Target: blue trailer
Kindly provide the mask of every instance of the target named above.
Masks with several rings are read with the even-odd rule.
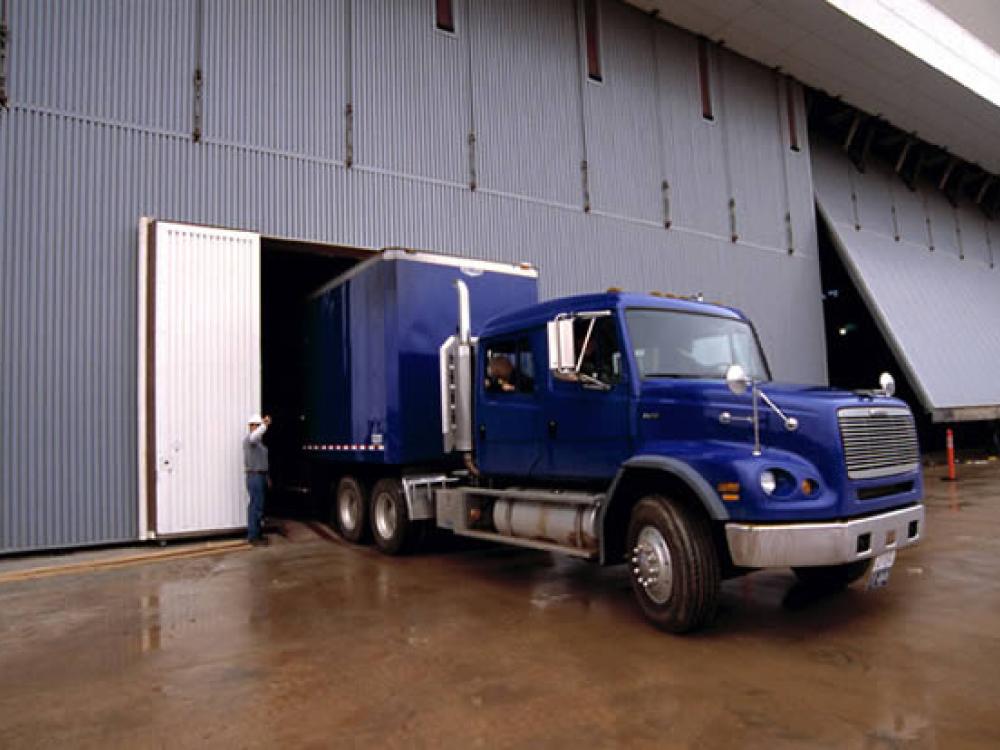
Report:
[[[786,567],[811,586],[843,587],[867,575],[870,587],[885,585],[897,551],[922,539],[924,528],[920,458],[912,413],[895,397],[893,379],[885,374],[878,388],[860,393],[774,382],[751,321],[736,309],[668,295],[609,292],[538,302],[535,269],[391,249],[358,267],[313,295],[310,313],[310,377],[305,450],[331,473],[331,518],[346,538],[359,543],[370,538],[387,555],[412,550],[430,524],[469,537],[567,554],[605,564],[628,564],[636,600],[649,621],[670,632],[687,632],[712,620],[721,579],[761,568]]]

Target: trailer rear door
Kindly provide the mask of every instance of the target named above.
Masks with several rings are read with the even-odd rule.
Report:
[[[260,236],[254,233],[142,219],[140,229],[139,296],[139,349],[140,539],[231,530],[247,526],[246,501],[241,445],[249,415],[261,408],[260,303]]]

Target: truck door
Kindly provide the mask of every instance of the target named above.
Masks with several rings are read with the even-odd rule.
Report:
[[[629,393],[623,355],[615,315],[594,319],[577,319],[574,324],[574,335],[577,352],[582,352],[581,367],[582,378],[564,380],[548,372],[548,389],[545,400],[546,461],[544,472],[548,477],[566,479],[602,479],[612,477],[622,462],[631,455]]]
[[[476,415],[478,456],[479,465],[487,474],[527,477],[537,473],[543,457],[542,429],[541,425],[542,411],[539,399],[536,364],[540,359],[534,354],[541,342],[540,333],[533,336],[524,334],[494,338],[479,344],[483,353],[480,362],[484,381],[477,385],[479,396]]]

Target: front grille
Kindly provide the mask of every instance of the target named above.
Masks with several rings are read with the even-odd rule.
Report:
[[[849,479],[864,479],[894,475],[914,470],[919,467],[919,450],[913,418],[908,408],[901,407],[859,407],[842,409],[837,413]]]

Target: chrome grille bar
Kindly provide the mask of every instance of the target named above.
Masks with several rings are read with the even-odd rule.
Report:
[[[919,449],[913,416],[907,407],[852,407],[839,410],[838,419],[849,479],[867,479],[905,473],[919,468]]]

